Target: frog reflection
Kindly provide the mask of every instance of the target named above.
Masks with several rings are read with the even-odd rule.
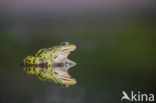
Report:
[[[36,74],[36,75],[40,80],[52,82],[59,84],[63,87],[69,87],[71,85],[77,84],[75,83],[77,82],[76,79],[71,77],[68,73],[68,69],[73,66],[75,66],[75,62],[68,60],[70,61],[67,61],[71,63],[58,63],[58,64],[56,63],[55,65],[47,67],[31,67],[25,66],[23,69],[29,74]]]
[[[70,68],[68,64],[62,64],[63,66],[62,67],[64,68],[60,68],[60,66],[55,66],[55,67],[52,71],[54,78],[58,81],[56,82],[60,84],[64,87],[68,87],[68,86],[76,84],[77,81],[68,74],[68,69]]]

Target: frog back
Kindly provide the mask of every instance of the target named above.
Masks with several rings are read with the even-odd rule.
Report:
[[[30,55],[31,56],[27,56],[23,61],[24,64],[42,64],[41,58],[32,56]]]
[[[50,57],[52,57],[55,52],[56,48],[56,46],[54,47],[48,48],[45,50],[39,53],[36,54],[38,54],[38,58],[39,56],[40,58],[45,60]]]

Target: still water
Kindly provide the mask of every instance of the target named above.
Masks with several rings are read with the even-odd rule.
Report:
[[[5,17],[0,30],[0,103],[120,103],[123,95],[123,90],[129,97],[132,91],[136,94],[147,94],[149,99],[149,94],[154,94],[155,84],[155,75],[156,71],[155,67],[156,49],[155,47],[156,43],[156,39],[155,32],[156,34],[155,15],[150,12],[145,12],[145,13],[137,11],[135,12],[117,14],[121,12],[114,13],[106,12],[99,12],[99,14],[92,16],[98,12],[91,14],[79,14],[80,12],[76,14],[66,14],[57,15],[53,15],[48,12],[47,13],[43,12],[36,16],[36,12],[33,13],[25,12],[23,16],[19,14],[24,13],[19,10],[16,14],[9,12],[4,13]],[[22,66],[19,66],[27,55],[35,54],[39,49],[56,46],[65,41],[76,45],[77,49],[69,54],[69,59],[75,61],[76,65],[68,69],[68,74],[78,82],[64,89],[61,85],[48,81],[42,81],[35,75],[29,75]],[[124,99],[122,102],[130,102]],[[145,97],[143,102],[145,102]]]
[[[93,52],[89,52],[76,50],[70,54],[69,58],[73,60],[77,61],[77,65],[69,69],[68,72],[71,76],[77,80],[76,84],[66,88],[61,87],[61,85],[46,81],[42,81],[34,75],[30,75],[24,71],[23,67],[19,66],[22,61],[26,55],[19,54],[13,53],[5,54],[3,55],[7,56],[1,63],[0,78],[1,87],[0,85],[0,91],[1,103],[11,103],[9,102],[18,103],[91,103],[100,102],[98,103],[106,102],[111,103],[116,102],[120,102],[123,95],[121,91],[125,91],[129,96],[132,90],[137,94],[139,90],[143,95],[144,93],[148,94],[153,93],[154,89],[155,77],[155,70],[154,65],[150,56],[148,54],[146,58],[144,56],[138,55],[123,57],[120,60],[118,56],[113,56],[107,57],[106,53],[102,53],[103,47],[99,46],[98,48],[99,52],[95,51]],[[130,60],[126,60],[127,57]],[[11,60],[13,62],[10,64]],[[128,100],[124,100],[125,102]]]

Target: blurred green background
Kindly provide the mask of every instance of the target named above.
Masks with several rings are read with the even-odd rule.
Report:
[[[0,80],[0,102],[3,103],[78,103],[94,103],[96,102],[101,103],[106,102],[108,103],[121,102],[121,97],[123,96],[122,91],[124,91],[130,95],[130,91],[134,91],[136,93],[139,91],[144,94],[154,93],[155,77],[156,43],[156,2],[143,0],[141,1],[121,1],[119,0],[115,1],[111,0],[83,1],[84,0],[74,1],[70,0],[64,1],[44,1],[40,0],[36,1],[13,0],[15,1],[2,0],[0,4]],[[76,45],[77,49],[69,55],[69,59],[74,61],[78,64],[68,70],[69,74],[77,80],[77,84],[68,88],[63,88],[59,85],[49,82],[40,81],[36,76],[28,75],[19,64],[21,64],[24,58],[29,55],[33,55],[41,48],[48,48],[59,44],[64,41],[66,41]],[[122,101],[127,103],[127,100]]]

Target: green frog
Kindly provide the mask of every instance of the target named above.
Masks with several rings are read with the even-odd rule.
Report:
[[[43,48],[38,51],[35,55],[35,57],[33,56],[29,56],[24,59],[23,62],[24,65],[29,64],[34,64],[38,65],[39,64],[43,64],[52,65],[54,63],[64,63],[70,61],[67,58],[71,51],[74,51],[76,48],[76,46],[72,44],[71,44],[68,42],[62,42],[60,45],[49,48],[45,49],[47,48]]]

